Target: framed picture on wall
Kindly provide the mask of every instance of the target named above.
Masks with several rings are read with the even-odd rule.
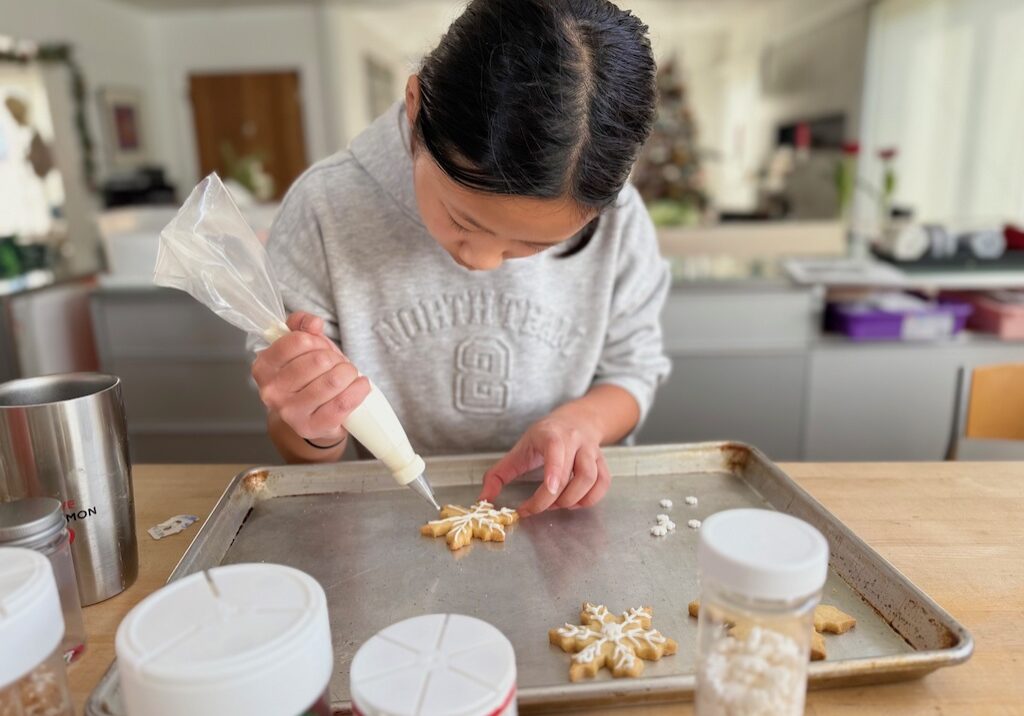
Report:
[[[109,87],[98,90],[98,99],[107,155],[111,166],[118,168],[133,168],[145,163],[147,159],[147,153],[142,118],[142,93],[139,89],[124,87]]]

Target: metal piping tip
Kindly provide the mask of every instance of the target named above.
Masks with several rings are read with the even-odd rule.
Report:
[[[432,489],[425,476],[421,474],[412,481],[408,483],[409,487],[418,494],[431,503],[435,510],[440,511],[440,506],[436,500]]]

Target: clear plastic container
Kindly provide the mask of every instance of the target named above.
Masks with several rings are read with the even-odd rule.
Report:
[[[67,679],[61,644],[63,620],[57,587],[49,561],[36,551],[20,548],[0,548],[0,716],[73,716],[74,710]]]
[[[785,514],[765,510],[743,509],[716,513],[702,523],[698,556],[701,588],[698,627],[698,682],[695,711],[701,716],[797,716],[803,714],[814,613],[827,575],[828,545],[824,537],[813,526]]]
[[[63,651],[59,648],[27,674],[14,683],[0,689],[0,716],[73,716],[74,711],[66,674]]]
[[[85,651],[86,637],[80,600],[71,550],[71,540],[60,501],[52,498],[27,498],[0,504],[0,546],[32,549],[47,557],[50,562],[59,592],[65,628],[62,644],[63,659],[68,663],[75,661]]]

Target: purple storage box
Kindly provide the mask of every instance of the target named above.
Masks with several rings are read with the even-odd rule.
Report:
[[[832,303],[827,306],[825,322],[827,330],[844,334],[854,341],[867,341],[880,340],[903,341],[940,340],[961,333],[973,310],[973,306],[962,302],[944,301],[940,303],[929,301],[910,294],[888,293],[870,297],[862,301],[839,303]]]

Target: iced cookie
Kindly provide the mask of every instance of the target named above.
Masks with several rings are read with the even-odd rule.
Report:
[[[431,521],[421,527],[421,534],[434,537],[445,536],[449,547],[453,551],[469,545],[473,538],[483,541],[504,541],[506,534],[505,527],[518,522],[518,515],[515,510],[507,508],[496,509],[490,502],[481,501],[468,508],[448,504],[441,510],[440,519]]]
[[[827,605],[818,605],[814,611],[814,627],[817,632],[822,633],[826,632],[834,634],[844,634],[856,625],[856,619],[833,606]]]
[[[677,650],[676,642],[651,628],[652,612],[650,607],[630,610],[617,617],[609,612],[605,606],[584,603],[580,615],[581,626],[568,624],[548,631],[550,643],[573,655],[569,675],[572,682],[594,677],[603,666],[609,669],[614,677],[638,677],[644,670],[643,660],[655,661],[664,656],[675,654]]]

